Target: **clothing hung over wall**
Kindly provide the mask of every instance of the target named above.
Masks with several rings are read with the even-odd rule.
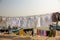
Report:
[[[46,30],[43,30],[37,29],[37,35],[44,36],[46,36],[47,35]]]
[[[10,27],[17,26],[23,28],[36,28],[38,19],[37,20],[37,16],[28,16],[24,17],[8,17],[6,18],[8,25],[12,26]]]
[[[45,29],[43,30],[49,30],[49,25],[52,24],[51,14],[46,14],[48,15],[41,15],[40,18],[40,23],[41,27],[45,27]],[[47,28],[48,29],[46,29],[46,28]]]
[[[16,26],[22,28],[32,28],[41,27],[46,27],[48,29],[50,27],[48,27],[52,22],[51,18],[51,14],[48,14],[44,15],[40,15],[32,16],[28,16],[22,17],[24,16],[20,17],[6,17],[8,27],[10,24],[11,27]],[[45,29],[46,28],[44,28],[44,29]]]
[[[40,16],[40,20],[41,26],[48,26],[52,23],[51,14],[47,14],[49,15],[44,15]]]

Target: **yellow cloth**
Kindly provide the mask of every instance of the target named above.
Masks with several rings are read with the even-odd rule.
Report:
[[[24,35],[25,31],[24,33],[23,29],[20,29],[19,31],[19,35]]]

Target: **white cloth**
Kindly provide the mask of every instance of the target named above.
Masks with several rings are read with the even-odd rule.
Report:
[[[48,15],[44,15],[40,16],[40,23],[41,27],[43,27],[43,29],[46,29],[44,30],[49,29],[49,25],[53,23],[52,22],[51,14],[46,14]]]
[[[41,27],[40,22],[40,17],[36,18],[38,19],[37,24],[37,28],[40,27]]]
[[[52,23],[51,14],[47,15],[44,15],[40,16],[40,20],[41,26],[48,26]]]

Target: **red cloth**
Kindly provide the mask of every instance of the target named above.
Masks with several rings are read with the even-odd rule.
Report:
[[[41,30],[37,29],[37,35],[40,35],[40,31]]]

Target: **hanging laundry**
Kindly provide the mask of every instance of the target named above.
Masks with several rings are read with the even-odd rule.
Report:
[[[20,27],[23,28],[24,26],[24,17],[20,17]]]
[[[9,25],[12,26],[12,22],[11,17],[7,17],[7,21],[8,27]]]
[[[17,24],[19,28],[20,26],[19,17],[17,17],[16,20],[17,20],[16,24]]]
[[[12,26],[18,27],[18,22],[17,17],[13,17],[11,18],[12,24]]]
[[[46,36],[46,30],[44,30],[44,36]]]
[[[44,30],[37,29],[37,35],[44,36],[46,36],[46,31]]]
[[[29,28],[33,27],[31,25],[31,18],[29,17],[27,17],[27,27]]]
[[[37,28],[41,27],[40,21],[40,17],[37,17]]]
[[[51,24],[52,23],[51,14],[47,15],[42,15],[40,18],[41,27],[42,26],[47,26]]]
[[[37,29],[37,35],[40,35],[40,31],[41,30]]]
[[[38,19],[37,20],[37,16],[31,16],[27,17],[27,24],[29,25],[26,25],[30,28],[36,28]]]
[[[41,15],[40,18],[40,23],[41,27],[44,27],[43,30],[49,30],[49,25],[52,24],[51,14],[46,14],[48,15]]]
[[[58,12],[56,12],[52,14],[52,21],[55,22],[58,20],[60,21],[60,13]]]
[[[58,19],[60,22],[60,14],[59,12]]]
[[[23,28],[27,28],[27,21],[26,17],[23,17]]]
[[[43,36],[44,34],[44,30],[40,30],[40,35]]]
[[[5,21],[7,20],[6,17],[3,17],[2,20]]]
[[[31,16],[31,23],[33,28],[36,28],[38,19],[37,20],[37,16]]]
[[[35,26],[34,20],[34,16],[31,16],[30,19],[30,23],[32,28],[36,27]]]
[[[34,24],[35,26],[33,27],[37,28],[38,20],[38,16],[34,16]]]

